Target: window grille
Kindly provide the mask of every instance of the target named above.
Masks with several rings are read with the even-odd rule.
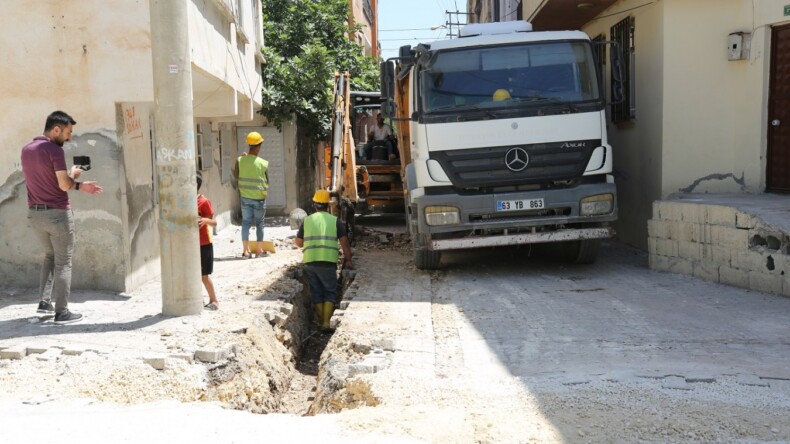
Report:
[[[628,17],[613,26],[610,30],[612,40],[618,43],[622,58],[623,92],[623,102],[612,104],[612,121],[616,123],[628,121],[634,119],[636,115],[635,84],[635,43],[634,39],[635,29],[635,21],[633,17]]]

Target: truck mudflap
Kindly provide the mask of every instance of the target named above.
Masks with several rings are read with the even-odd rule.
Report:
[[[609,238],[614,236],[614,230],[609,227],[564,229],[548,232],[522,233],[511,235],[479,236],[474,236],[461,238],[433,240],[427,245],[427,249],[435,251],[489,247],[539,243],[559,242],[580,240]]]

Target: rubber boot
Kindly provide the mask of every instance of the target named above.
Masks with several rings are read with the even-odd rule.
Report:
[[[322,302],[323,310],[321,320],[321,329],[326,332],[331,331],[330,324],[331,317],[334,310],[334,306],[332,302]]]
[[[318,328],[322,327],[324,308],[324,303],[316,303],[314,304],[314,308],[317,318],[317,325],[320,327]]]

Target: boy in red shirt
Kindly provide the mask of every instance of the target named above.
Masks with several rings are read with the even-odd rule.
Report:
[[[198,192],[197,198],[199,234],[200,238],[201,268],[202,282],[209,296],[209,303],[203,307],[208,310],[218,310],[218,304],[213,283],[210,277],[213,271],[213,259],[214,255],[210,232],[208,227],[217,225],[210,200]],[[199,172],[196,174],[197,188],[199,190],[202,184],[202,176]]]

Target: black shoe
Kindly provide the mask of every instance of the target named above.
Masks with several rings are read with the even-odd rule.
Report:
[[[50,301],[41,300],[38,306],[37,311],[39,313],[51,313],[55,311],[54,307]]]
[[[83,316],[79,314],[71,312],[67,309],[60,313],[56,313],[54,320],[54,323],[59,325],[77,322],[82,320]]]

